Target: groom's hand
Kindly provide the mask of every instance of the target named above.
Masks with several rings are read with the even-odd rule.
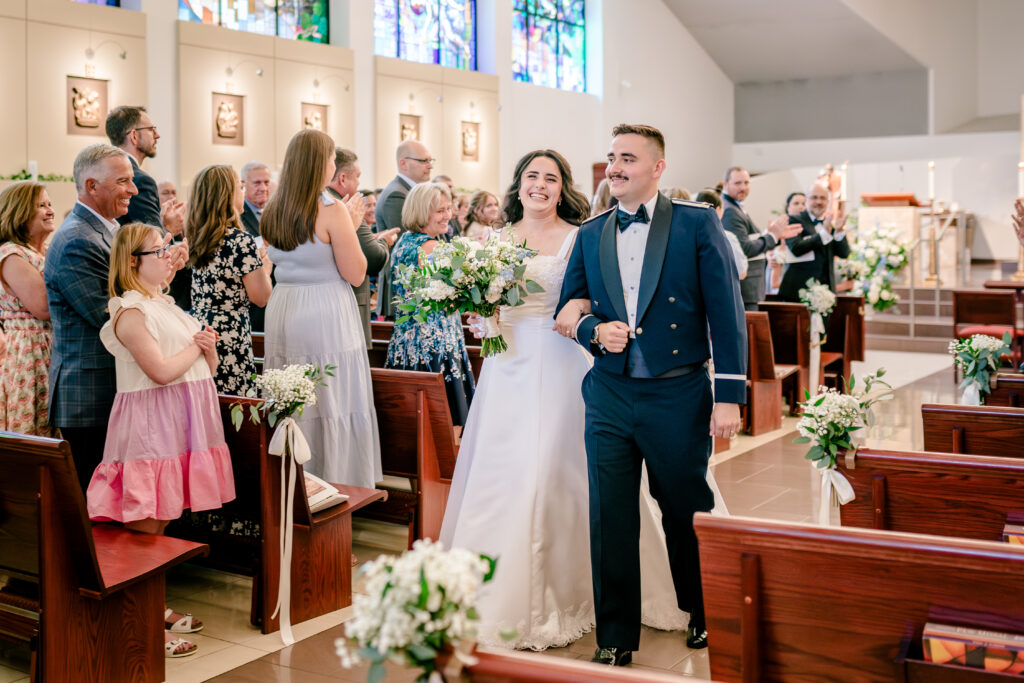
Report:
[[[713,437],[730,438],[738,432],[740,427],[740,409],[738,404],[732,403],[715,403],[710,422],[710,435]]]
[[[600,323],[597,327],[597,341],[601,345],[610,353],[621,353],[625,349],[629,336],[629,327],[626,323],[619,321],[610,321],[612,322]]]

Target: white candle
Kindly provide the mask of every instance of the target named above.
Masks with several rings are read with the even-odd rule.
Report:
[[[1018,183],[1017,196],[1020,198],[1024,198],[1024,162],[1020,162],[1018,165]]]
[[[935,161],[928,161],[928,196],[930,201],[934,202],[935,196]]]
[[[847,172],[848,166],[846,162],[844,162],[841,167],[839,195],[839,201],[847,201]]]

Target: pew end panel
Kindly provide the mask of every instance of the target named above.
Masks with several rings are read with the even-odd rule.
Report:
[[[896,661],[906,638],[919,643],[923,626],[938,607],[957,617],[957,624],[1024,634],[1024,549],[1007,544],[862,529],[831,528],[739,517],[717,517],[699,512],[693,520],[700,548],[702,579],[709,634],[712,679],[725,681],[808,680],[877,681],[905,680],[906,664]]]
[[[993,406],[1022,407],[1022,398],[1024,398],[1024,374],[1009,372],[998,372],[990,394],[985,397],[985,405]]]
[[[921,409],[924,437],[924,450],[938,452],[1007,457],[1024,457],[1024,408],[992,406],[975,406],[936,404],[923,404]]]

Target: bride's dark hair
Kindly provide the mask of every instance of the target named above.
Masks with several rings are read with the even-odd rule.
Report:
[[[522,175],[527,167],[535,158],[543,156],[554,161],[559,170],[562,182],[561,194],[556,210],[558,216],[572,225],[579,225],[590,216],[589,201],[575,186],[569,165],[563,156],[551,149],[543,149],[531,152],[522,157],[515,167],[514,178],[505,195],[502,210],[506,221],[513,224],[522,220],[524,212],[519,196]]]

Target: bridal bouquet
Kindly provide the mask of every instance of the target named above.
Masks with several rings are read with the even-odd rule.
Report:
[[[310,364],[293,364],[280,369],[265,370],[262,375],[252,375],[252,379],[256,386],[254,393],[263,399],[260,403],[249,407],[250,418],[253,423],[260,423],[260,413],[266,411],[269,426],[274,427],[278,420],[285,417],[300,418],[306,405],[316,405],[317,399],[316,392],[317,388],[326,384],[324,377],[332,377],[336,366],[330,365],[323,368]],[[243,418],[243,410],[241,405],[233,404],[231,411],[232,422],[236,429],[240,429]]]
[[[441,544],[426,540],[417,540],[410,550],[397,557],[383,556],[364,565],[359,573],[366,578],[365,592],[354,595],[353,605],[354,617],[345,623],[345,637],[335,640],[336,651],[344,668],[352,668],[364,660],[371,662],[368,679],[372,683],[384,679],[386,660],[423,669],[417,682],[426,682],[437,669],[437,655],[451,651],[455,657],[466,660],[474,644],[478,615],[474,607],[480,586],[493,578],[496,560],[458,548],[445,550]]]
[[[900,272],[909,263],[908,242],[900,239],[898,231],[876,225],[875,227],[862,230],[855,241],[851,244],[851,255],[849,259],[839,260],[837,265],[840,273],[854,282],[853,294],[864,296],[868,304],[878,311],[883,311],[899,303],[899,295],[893,291],[893,284]]]
[[[842,474],[837,471],[837,460],[839,449],[854,450],[852,433],[874,422],[872,407],[877,401],[892,399],[892,389],[882,378],[886,372],[883,367],[874,373],[865,377],[862,386],[857,387],[853,376],[845,386],[845,393],[819,386],[819,392],[811,397],[808,392],[806,400],[801,404],[804,413],[797,424],[798,437],[793,440],[796,444],[812,444],[805,457],[822,471],[822,495],[819,511],[819,523],[827,524],[829,516],[829,505],[837,506],[852,500],[854,496],[852,487]]]
[[[949,352],[954,358],[954,364],[962,371],[963,379],[959,386],[963,393],[961,403],[968,405],[981,405],[984,401],[983,394],[991,392],[991,378],[1002,365],[1002,358],[1011,354],[1011,336],[1008,330],[1001,339],[986,335],[974,335],[969,338],[951,341],[949,345]]]
[[[464,237],[456,237],[447,243],[440,241],[421,267],[399,267],[399,280],[405,289],[407,300],[396,299],[396,307],[404,314],[397,319],[398,324],[412,318],[423,323],[430,313],[477,313],[483,317],[486,331],[482,344],[482,356],[492,356],[507,350],[508,346],[501,334],[495,315],[499,306],[520,306],[528,294],[544,291],[539,284],[525,278],[526,260],[537,253],[521,244],[503,240],[495,233],[483,244]]]

